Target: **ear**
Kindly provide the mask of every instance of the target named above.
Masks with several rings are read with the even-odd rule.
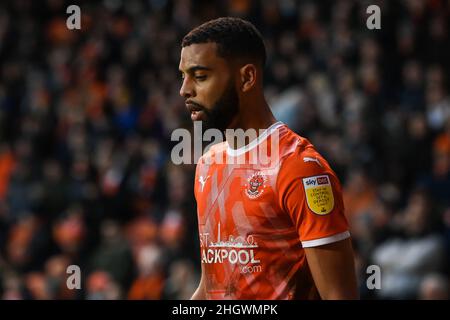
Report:
[[[242,92],[247,92],[249,91],[256,86],[257,80],[257,69],[255,65],[253,64],[247,64],[240,68],[240,74],[241,88]]]

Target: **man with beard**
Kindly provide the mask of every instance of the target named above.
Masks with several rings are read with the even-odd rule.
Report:
[[[209,21],[191,31],[183,39],[179,68],[183,79],[180,91],[193,121],[202,121],[204,128],[215,128],[226,134],[227,140],[214,146],[202,156],[197,166],[194,189],[198,210],[202,273],[200,283],[191,299],[358,299],[353,252],[347,222],[345,218],[340,183],[332,169],[309,141],[295,133],[273,116],[263,94],[263,69],[266,58],[265,48],[261,35],[251,23],[241,19],[228,17]],[[241,157],[248,161],[250,152],[264,144],[270,159],[269,163],[244,163],[214,161],[226,155],[228,160]],[[247,143],[237,142],[228,135],[229,129],[260,130],[259,135]]]

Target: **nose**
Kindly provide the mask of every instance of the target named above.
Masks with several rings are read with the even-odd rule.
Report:
[[[189,98],[193,96],[194,96],[194,91],[190,82],[187,78],[187,77],[183,79],[183,82],[179,92],[180,96],[184,97],[185,98]]]

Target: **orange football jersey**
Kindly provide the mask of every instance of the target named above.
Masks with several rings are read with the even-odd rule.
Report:
[[[334,172],[309,141],[293,132],[284,123],[278,122],[267,129],[248,145],[235,151],[225,142],[217,144],[201,157],[197,165],[194,190],[197,203],[201,256],[206,286],[207,299],[313,299],[319,297],[310,273],[303,248],[318,246],[339,241],[350,237],[344,211],[340,184]],[[250,161],[261,145],[268,156],[268,161]]]

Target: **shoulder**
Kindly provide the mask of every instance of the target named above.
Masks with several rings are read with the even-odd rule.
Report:
[[[336,197],[340,195],[342,191],[339,179],[325,158],[315,149],[314,145],[305,138],[295,134],[298,138],[297,143],[290,148],[290,152],[285,154],[283,158],[281,159],[276,181],[276,186],[277,194],[283,199],[294,194],[294,198],[300,196],[298,192],[303,193],[303,189],[309,186],[320,185],[330,185],[336,193]]]
[[[318,152],[314,146],[308,139],[297,134],[290,130],[290,132],[281,140],[286,140],[281,143],[281,151],[282,155],[280,167],[280,173],[287,173],[291,176],[296,177],[300,176],[305,177],[326,173],[332,173],[332,170],[329,164],[323,156]]]

